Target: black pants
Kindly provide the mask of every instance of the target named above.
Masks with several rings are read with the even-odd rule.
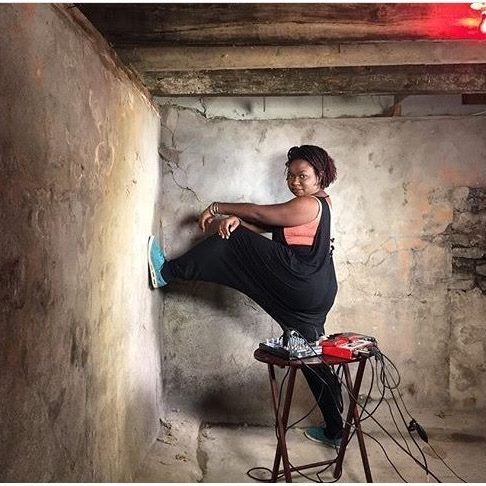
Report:
[[[323,331],[322,315],[326,316],[328,309],[318,312],[315,321],[310,313],[294,311],[300,308],[309,308],[306,301],[312,293],[300,284],[296,286],[296,277],[288,268],[288,248],[265,237],[240,226],[233,232],[227,241],[216,235],[209,237],[178,258],[166,262],[161,271],[163,279],[168,283],[175,279],[204,281],[221,284],[238,290],[252,299],[285,329],[291,327],[296,329],[309,341],[315,340]],[[334,436],[342,430],[343,425],[341,416],[337,406],[339,386],[336,379],[326,365],[312,370],[303,369],[307,381],[323,415],[329,435]],[[335,290],[330,289],[329,302],[326,306],[330,308],[334,300]]]

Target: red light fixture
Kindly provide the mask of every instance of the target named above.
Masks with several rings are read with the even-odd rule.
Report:
[[[486,3],[479,2],[475,2],[470,5],[472,9],[479,11],[482,17],[482,20],[480,24],[479,29],[481,33],[486,34]]]

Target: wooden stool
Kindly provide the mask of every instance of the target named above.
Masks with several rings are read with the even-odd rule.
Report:
[[[255,359],[268,365],[269,374],[275,417],[275,423],[278,433],[278,439],[272,473],[272,481],[276,482],[279,474],[280,461],[283,461],[283,472],[287,483],[292,481],[291,472],[328,465],[335,463],[334,476],[337,480],[341,475],[342,467],[352,422],[354,423],[358,439],[365,476],[367,482],[372,482],[372,478],[358,411],[356,400],[359,394],[365,367],[369,357],[357,357],[349,360],[330,356],[311,357],[302,359],[290,360],[284,359],[257,348],[254,354]],[[323,363],[330,365],[342,365],[347,387],[352,390],[342,438],[341,446],[335,459],[293,467],[289,463],[286,442],[286,431],[292,399],[295,380],[297,370],[306,366],[311,367],[322,366]],[[281,368],[290,367],[290,372],[286,392],[283,410],[279,410],[279,391],[276,379],[274,365]],[[354,384],[351,378],[349,367],[350,363],[358,363]]]

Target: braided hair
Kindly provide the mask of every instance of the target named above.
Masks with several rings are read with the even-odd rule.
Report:
[[[287,161],[285,164],[288,169],[292,161],[297,160],[305,160],[310,163],[313,167],[317,176],[320,180],[320,184],[323,189],[329,186],[336,179],[337,173],[334,161],[325,150],[320,147],[312,145],[303,145],[299,147],[295,146],[289,149],[287,156]]]

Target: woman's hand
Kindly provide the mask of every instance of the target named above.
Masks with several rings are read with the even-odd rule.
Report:
[[[216,227],[216,232],[224,239],[229,239],[231,234],[241,223],[240,219],[235,216],[230,216],[223,219],[217,220]]]
[[[210,211],[210,206],[208,206],[201,214],[198,219],[198,223],[203,232],[206,232],[210,224],[214,221],[215,217],[214,216]]]

